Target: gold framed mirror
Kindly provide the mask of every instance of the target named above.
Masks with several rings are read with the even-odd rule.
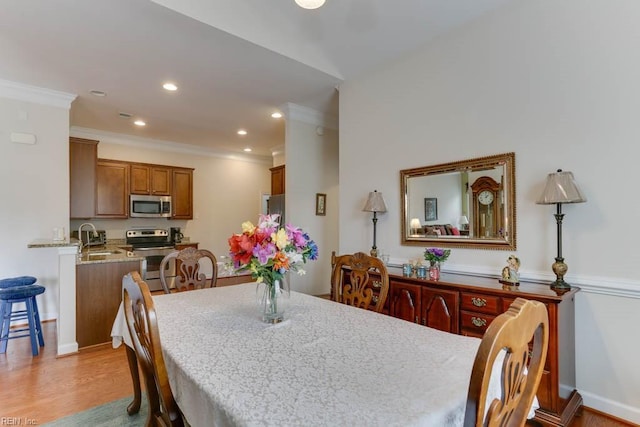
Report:
[[[515,153],[507,153],[435,165],[402,170],[400,172],[402,214],[401,231],[403,245],[429,245],[445,247],[458,247],[501,250],[516,250],[516,212]]]

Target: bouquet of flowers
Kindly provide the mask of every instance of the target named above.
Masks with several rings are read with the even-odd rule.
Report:
[[[258,283],[264,282],[268,285],[274,284],[276,280],[282,280],[285,274],[290,271],[294,271],[301,275],[306,274],[302,266],[308,260],[316,260],[318,256],[318,248],[315,242],[308,235],[299,228],[288,224],[284,227],[280,227],[278,220],[279,215],[273,215],[260,215],[257,227],[248,221],[242,224],[242,233],[231,236],[228,240],[230,248],[230,254],[237,272],[249,270]]]
[[[424,258],[431,263],[437,262],[441,263],[447,260],[451,252],[449,249],[433,248],[427,248],[424,254]]]

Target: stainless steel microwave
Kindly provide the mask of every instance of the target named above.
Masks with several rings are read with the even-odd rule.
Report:
[[[152,218],[165,217],[167,218],[171,216],[171,196],[132,195],[130,197],[130,217]]]

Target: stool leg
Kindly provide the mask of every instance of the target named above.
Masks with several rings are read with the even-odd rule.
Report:
[[[28,320],[29,332],[31,342],[32,350],[32,355],[37,356],[39,352],[38,347],[36,335],[35,315],[33,308],[33,303],[36,296],[28,298],[25,301]]]
[[[33,300],[33,304],[35,316],[35,324],[37,328],[37,335],[40,347],[45,346],[44,342],[43,335],[40,318],[39,315],[39,311],[36,298],[34,295]]]
[[[9,332],[9,328],[11,321],[12,303],[7,301],[2,301],[2,329],[0,333],[0,353],[6,353],[7,346],[9,337],[8,336]]]

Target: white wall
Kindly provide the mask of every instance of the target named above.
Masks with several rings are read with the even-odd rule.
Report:
[[[535,205],[547,174],[559,168],[573,172],[589,202],[565,207],[563,253],[569,266],[567,281],[583,288],[576,296],[576,353],[577,385],[586,405],[640,423],[640,371],[634,356],[640,352],[640,341],[631,331],[640,321],[640,283],[638,276],[640,230],[629,221],[640,211],[632,176],[640,154],[638,116],[640,109],[640,58],[638,54],[640,2],[629,0],[518,0],[440,39],[412,55],[358,79],[344,83],[340,89],[340,252],[350,252],[370,248],[371,218],[360,211],[367,193],[375,188],[384,194],[389,211],[378,222],[378,244],[398,262],[421,255],[422,248],[400,246],[400,217],[399,170],[512,151],[516,152],[518,255],[522,261],[522,278],[553,280],[550,265],[556,255],[556,228],[552,206]],[[444,268],[497,275],[508,254],[500,251],[454,249]]]
[[[126,230],[134,226],[158,226],[162,228],[181,227],[183,234],[193,242],[198,242],[200,248],[210,249],[216,256],[228,255],[229,249],[227,241],[232,234],[241,232],[241,223],[248,220],[256,223],[261,212],[262,194],[270,194],[270,163],[268,159],[263,162],[227,158],[178,144],[154,143],[154,141],[96,131],[71,129],[71,135],[98,140],[98,157],[102,158],[194,168],[193,179],[194,220],[138,219],[116,220],[112,219],[90,220],[97,228],[106,230],[108,239],[119,238],[124,239]],[[73,221],[75,227],[79,221]]]
[[[316,295],[329,293],[330,287],[331,252],[338,249],[338,232],[337,228],[338,210],[337,198],[338,194],[338,133],[330,119],[326,118],[314,111],[292,104],[284,108],[286,119],[285,144],[286,170],[285,178],[286,194],[286,222],[299,227],[308,233],[318,246],[319,250],[318,260],[306,263],[306,274],[302,276],[292,275],[290,287],[294,290]],[[315,215],[316,209],[316,193],[326,194],[326,215],[322,216]]]
[[[56,248],[40,249],[28,249],[27,245],[37,239],[51,239],[53,227],[67,227],[69,215],[69,156],[68,152],[69,106],[74,96],[51,91],[0,81],[0,221],[3,237],[0,241],[0,279],[21,275],[30,275],[38,278],[38,282],[46,287],[46,292],[37,298],[42,320],[57,318],[58,268],[58,252]],[[11,133],[25,133],[35,135],[37,143],[30,145],[11,142]]]

